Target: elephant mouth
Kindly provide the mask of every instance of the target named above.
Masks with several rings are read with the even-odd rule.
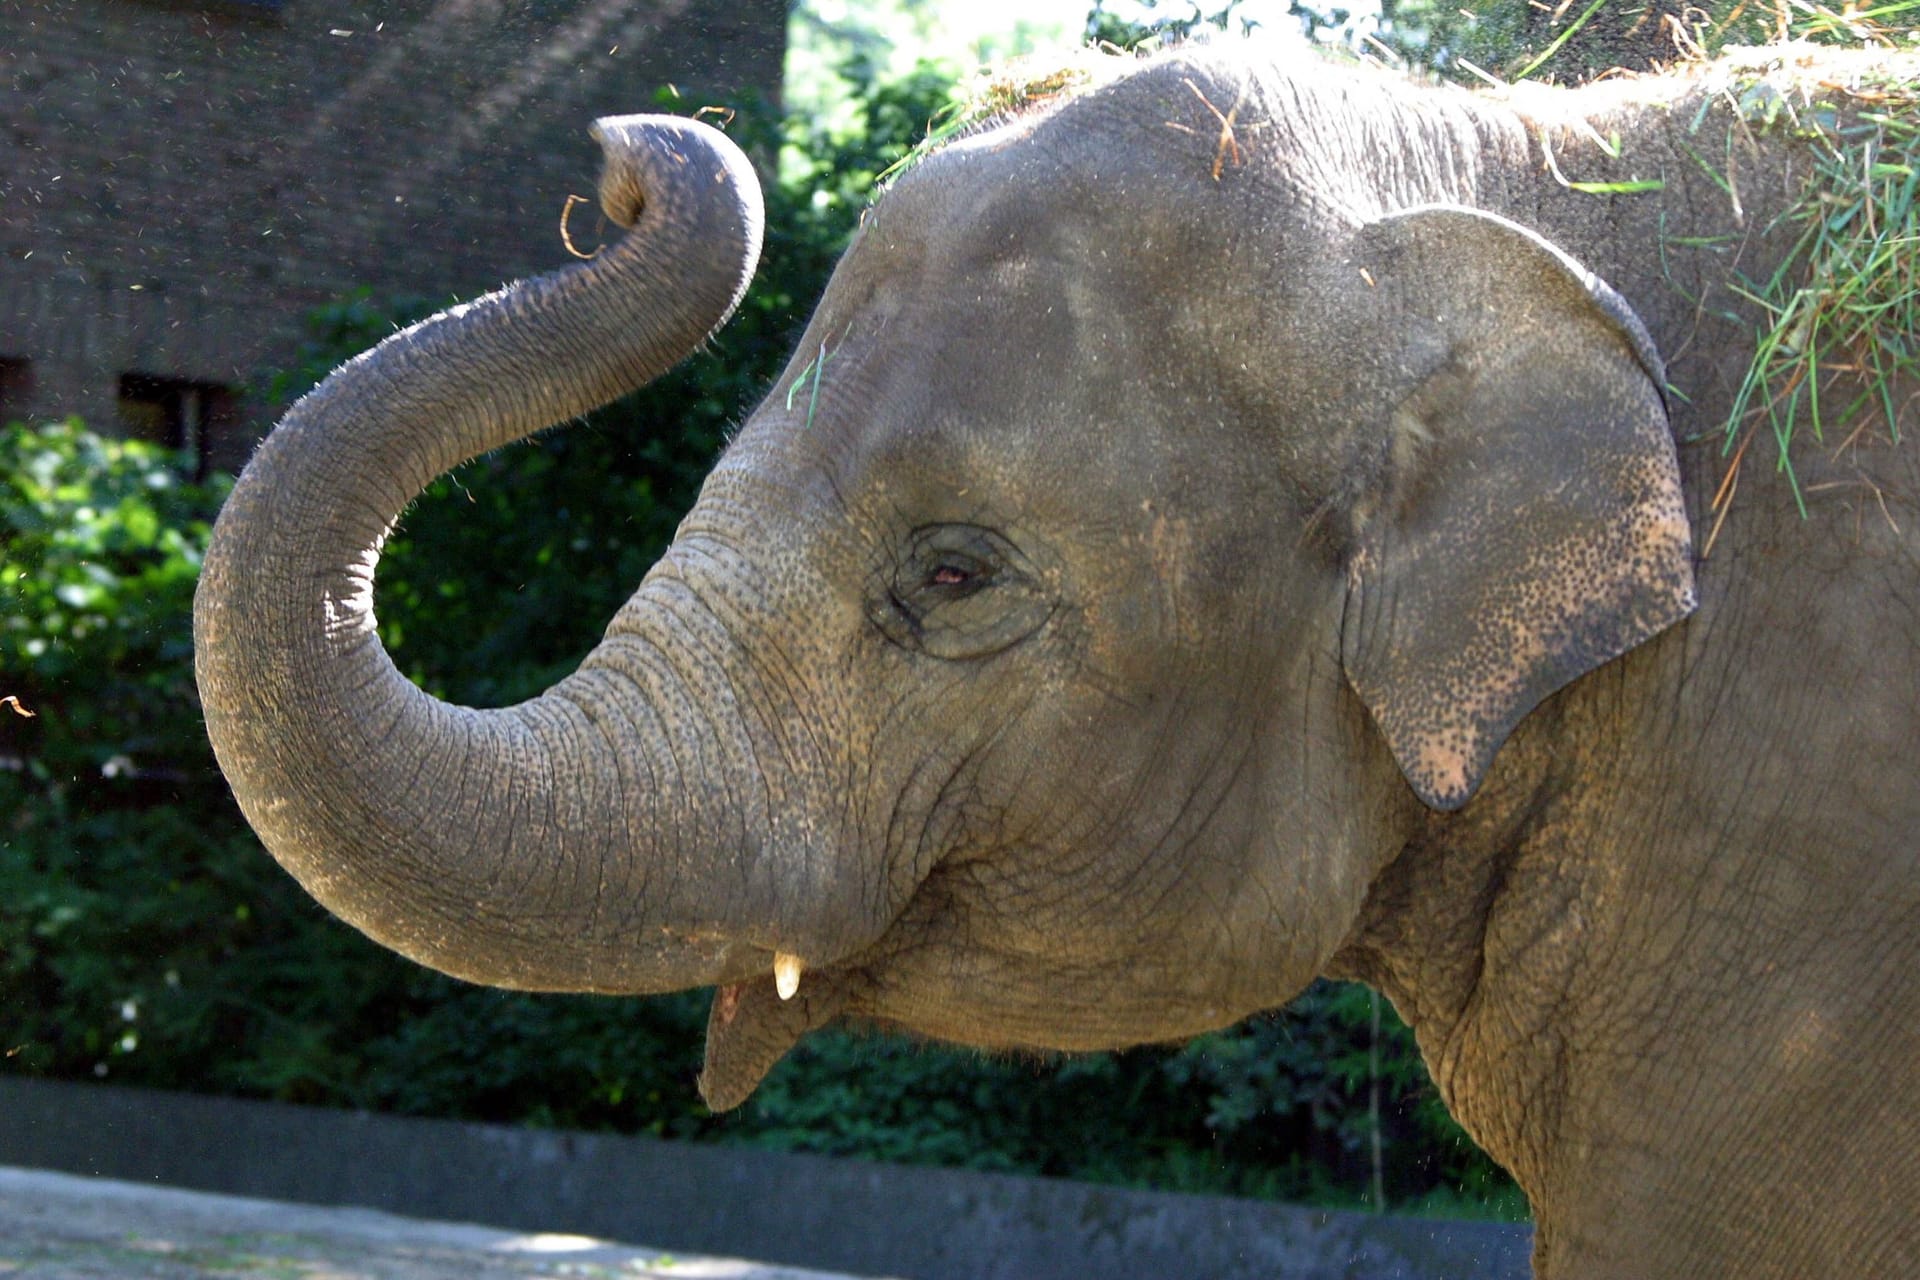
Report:
[[[806,1035],[844,1017],[871,1019],[879,1003],[885,975],[914,944],[915,929],[903,927],[926,888],[924,880],[908,902],[871,940],[819,968],[805,967],[794,956],[777,951],[758,950],[749,975],[716,985],[706,1031],[703,1067],[697,1086],[706,1105],[717,1114],[743,1104],[777,1063]]]
[[[716,1113],[739,1107],[804,1036],[844,1017],[871,1018],[884,972],[925,938],[914,922],[939,913],[941,864],[919,870],[902,893],[897,882],[879,916],[853,937],[815,937],[810,945],[826,955],[819,967],[803,964],[800,957],[761,940],[731,949],[715,979],[698,1088],[708,1107]]]
[[[801,983],[796,966],[782,964],[788,957],[777,957],[774,972],[716,988],[707,1028],[703,1069],[697,1086],[710,1109],[718,1113],[740,1105],[803,1036],[846,1013],[862,981],[856,971],[809,971]]]

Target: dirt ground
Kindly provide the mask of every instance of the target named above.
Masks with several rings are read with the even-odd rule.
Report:
[[[574,1236],[519,1233],[474,1226],[419,1221],[363,1209],[320,1208],[0,1167],[0,1277],[13,1280],[196,1280],[204,1276],[266,1280],[520,1280],[537,1276],[641,1280],[852,1280],[845,1277],[736,1260],[679,1256]]]

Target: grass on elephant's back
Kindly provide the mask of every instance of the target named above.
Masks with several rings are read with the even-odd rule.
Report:
[[[1811,173],[1787,218],[1802,229],[1792,249],[1769,276],[1739,290],[1765,312],[1754,356],[1727,422],[1727,448],[1739,458],[1762,423],[1770,429],[1804,516],[1804,497],[1793,471],[1791,446],[1803,423],[1823,443],[1829,433],[1864,424],[1876,411],[1897,442],[1902,408],[1893,398],[1898,381],[1920,374],[1920,140],[1920,86],[1896,79],[1820,87],[1826,96],[1800,108],[1764,77],[1754,80],[1739,99],[1742,117],[1763,128],[1787,127],[1808,140],[1815,158]],[[1831,397],[1840,386],[1859,386],[1835,402]],[[1713,174],[1732,197],[1728,180]]]

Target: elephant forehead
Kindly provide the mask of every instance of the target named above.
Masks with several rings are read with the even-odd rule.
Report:
[[[898,181],[875,207],[841,263],[792,364],[734,450],[735,462],[763,445],[782,460],[819,470],[832,503],[849,503],[865,527],[948,519],[993,525],[1100,526],[1106,538],[1138,535],[1158,574],[1184,545],[1211,559],[1220,537],[1199,535],[1237,509],[1273,509],[1272,468],[1249,465],[1249,448],[1266,461],[1285,444],[1269,423],[1255,434],[1239,427],[1271,418],[1266,385],[1276,372],[1248,346],[1273,326],[1274,291],[1248,287],[1247,237],[1230,231],[1229,205],[1247,195],[1201,173],[1169,179],[1077,137],[1063,143],[1055,113],[1043,125],[941,152]],[[1190,197],[1183,206],[1161,190],[1178,181]],[[1197,536],[1174,540],[1170,518]]]
[[[1182,149],[1169,150],[1166,139],[1176,137],[1158,124],[1148,127],[1137,122],[1138,104],[1080,102],[1027,128],[1020,123],[941,150],[893,184],[870,214],[869,231],[918,233],[923,248],[956,261],[992,260],[1011,248],[1051,246],[1063,258],[1101,247],[1121,253],[1152,243],[1218,242],[1225,231],[1216,209],[1224,193],[1246,185],[1214,183],[1203,164],[1196,169],[1176,163]]]
[[[1009,429],[1060,427],[1085,416],[1087,396],[1118,375],[1131,349],[1145,339],[1121,271],[1065,241],[1057,228],[1000,218],[976,227],[952,222],[936,234],[898,213],[877,218],[847,256],[785,381],[802,385],[791,406],[779,391],[779,408],[830,430],[851,431],[871,444],[919,447],[953,435],[985,432],[1004,447]],[[825,353],[825,376],[815,387],[810,369]]]

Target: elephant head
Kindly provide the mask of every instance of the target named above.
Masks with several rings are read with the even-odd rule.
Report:
[[[660,118],[602,121],[607,211],[632,228],[610,254],[430,319],[346,366],[292,410],[245,472],[217,528],[195,612],[201,688],[220,763],[265,843],[320,901],[384,944],[462,978],[520,988],[645,992],[717,984],[703,1088],[716,1107],[737,1103],[801,1033],[841,1014],[987,1047],[1096,1048],[1188,1036],[1286,1001],[1321,969],[1346,935],[1373,878],[1423,820],[1468,804],[1504,739],[1539,701],[1691,609],[1690,551],[1656,353],[1627,304],[1558,249],[1511,221],[1454,203],[1419,171],[1365,191],[1306,134],[1273,122],[1240,163],[1197,136],[1196,106],[1276,93],[1197,56],[1170,62],[944,147],[896,181],[841,262],[791,365],[719,462],[675,540],[577,673],[529,703],[489,712],[437,704],[396,673],[372,626],[373,565],[397,513],[441,470],[623,392],[681,358],[726,316],[754,265],[760,214],[752,172],[710,129]]]

